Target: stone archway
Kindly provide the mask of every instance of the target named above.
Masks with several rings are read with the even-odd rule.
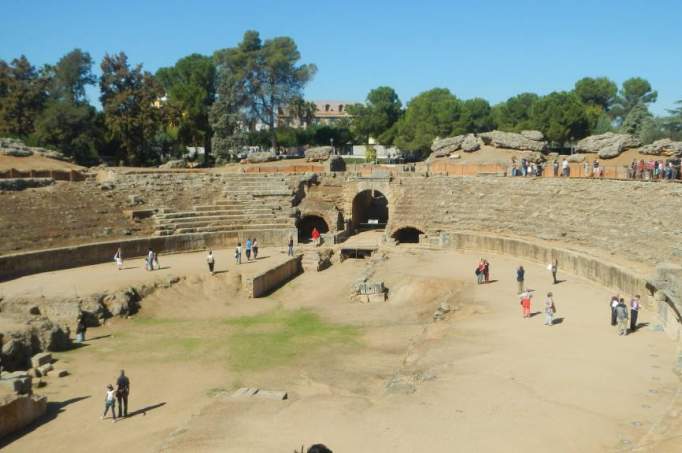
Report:
[[[360,229],[384,229],[389,219],[389,213],[388,200],[382,192],[372,189],[368,189],[360,192],[353,197],[351,222],[353,230]]]
[[[324,234],[329,232],[329,227],[326,221],[323,217],[316,215],[304,215],[297,221],[298,235],[299,242],[303,242],[311,240],[313,228],[317,228],[320,233]]]
[[[417,228],[408,226],[406,227],[402,227],[394,231],[391,237],[399,243],[419,243],[419,236],[425,232]]]

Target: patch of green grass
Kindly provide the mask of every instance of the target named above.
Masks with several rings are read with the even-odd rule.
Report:
[[[351,345],[357,343],[358,329],[351,326],[336,325],[322,321],[315,313],[302,309],[294,311],[278,310],[269,313],[232,319],[225,321],[235,328],[229,339],[229,365],[236,371],[258,370],[282,365],[299,358],[303,354],[308,353],[322,347],[337,345]]]

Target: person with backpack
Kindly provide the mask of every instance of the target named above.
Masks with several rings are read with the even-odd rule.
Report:
[[[617,305],[615,309],[617,322],[618,326],[618,335],[623,336],[628,335],[628,311],[627,307],[623,298],[620,298]]]
[[[518,294],[520,294],[524,292],[525,275],[525,270],[523,266],[519,266],[516,271],[516,279],[518,286]]]

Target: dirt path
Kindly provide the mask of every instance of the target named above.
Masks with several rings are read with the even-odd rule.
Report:
[[[348,260],[323,272],[304,274],[264,300],[248,300],[233,289],[228,272],[213,279],[198,277],[145,300],[140,320],[121,320],[87,333],[93,338],[86,347],[59,356],[73,374],[67,378],[51,380],[45,392],[59,411],[54,418],[7,445],[6,451],[29,451],[48,448],[52,451],[181,451],[262,452],[285,451],[323,441],[335,451],[476,451],[571,452],[627,450],[665,417],[680,382],[671,369],[675,346],[664,334],[645,327],[626,337],[618,337],[609,323],[608,290],[560,272],[561,284],[551,286],[551,276],[543,266],[489,254],[494,284],[473,285],[473,268],[479,255],[398,247],[376,263],[373,274],[391,290],[386,304],[350,304],[348,296],[351,285],[367,267],[368,261]],[[278,308],[314,310],[323,320],[362,329],[357,346],[331,346],[306,352],[277,367],[237,373],[227,362],[232,352],[222,339],[222,320]],[[554,291],[560,323],[552,327],[543,326],[542,315],[523,320],[515,293],[514,268],[521,262],[527,270],[527,285],[536,289],[535,312],[548,289]],[[99,420],[104,387],[123,366],[132,379],[131,407],[136,416],[115,424]],[[243,384],[289,391],[288,401],[232,401],[220,395]],[[57,291],[60,281],[77,278],[89,289],[92,268],[32,276],[31,284]],[[201,256],[181,255],[166,257],[174,272],[192,268]],[[430,317],[441,300],[458,308],[448,321],[433,323]],[[17,281],[0,285],[3,290],[17,291]],[[640,317],[643,324],[653,321],[653,313],[644,312]],[[219,263],[229,260],[218,254]]]

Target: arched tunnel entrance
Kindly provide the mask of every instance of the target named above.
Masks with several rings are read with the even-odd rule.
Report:
[[[384,194],[375,190],[366,190],[359,193],[354,197],[352,205],[352,226],[354,230],[384,229],[388,221],[389,216],[388,205],[388,201]]]
[[[322,234],[329,232],[329,228],[327,223],[322,217],[315,215],[305,215],[297,222],[298,232],[298,236],[299,242],[305,242],[311,240],[313,228],[317,228],[318,232]]]
[[[424,232],[414,227],[404,227],[400,228],[393,233],[392,236],[398,243],[419,243],[419,235]]]

